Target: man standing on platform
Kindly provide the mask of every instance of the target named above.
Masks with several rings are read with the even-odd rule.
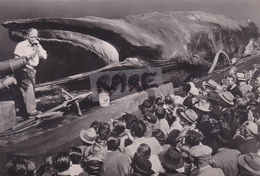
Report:
[[[16,58],[22,57],[26,57],[28,62],[27,63],[26,68],[15,73],[15,76],[18,82],[18,85],[22,94],[23,100],[27,113],[28,116],[34,116],[40,114],[41,112],[36,110],[36,104],[34,88],[35,86],[35,80],[36,70],[33,68],[35,67],[39,64],[39,60],[40,58],[45,59],[47,58],[47,53],[42,47],[39,42],[38,37],[38,30],[34,28],[29,28],[28,31],[27,35],[27,39],[17,44],[17,45],[14,52]]]

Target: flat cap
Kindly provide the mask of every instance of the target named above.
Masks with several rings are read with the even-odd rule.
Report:
[[[197,145],[190,148],[190,155],[195,158],[204,158],[209,157],[212,153],[212,148],[209,147],[205,145]]]

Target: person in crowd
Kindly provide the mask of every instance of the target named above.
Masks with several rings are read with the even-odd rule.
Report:
[[[101,176],[114,176],[118,175],[123,176],[127,176],[130,174],[131,170],[131,165],[130,167],[131,160],[129,156],[119,151],[120,139],[117,137],[109,137],[107,141],[108,149],[107,156],[104,160],[104,164],[106,168],[106,172],[105,173],[101,173]]]
[[[104,161],[103,157],[102,156],[93,154],[87,157],[83,157],[81,161],[80,160],[80,164],[84,172],[80,173],[79,176],[100,176],[101,174],[106,172],[106,169],[103,161]]]
[[[95,129],[91,127],[92,128],[90,128],[87,130],[81,130],[80,133],[80,138],[82,142],[82,145],[78,147],[82,150],[82,152],[82,153],[84,153],[83,151],[86,150],[86,148],[92,147],[91,146],[93,143],[94,145],[97,136],[96,131]]]
[[[136,153],[135,153],[133,158],[132,161],[131,166],[133,170],[133,174],[132,172],[131,176],[152,176],[155,172],[151,169],[152,167],[152,165],[150,161],[145,157],[141,156]]]
[[[260,155],[256,153],[250,153],[246,154],[243,154],[238,156],[239,172],[238,176],[249,176],[247,175],[254,176],[259,176],[260,174]]]
[[[166,110],[162,107],[158,107],[155,112],[155,116],[158,118],[158,122],[156,126],[155,124],[155,129],[159,129],[162,130],[165,135],[169,135],[168,134],[170,130],[170,127],[168,121],[166,119]]]
[[[102,156],[103,159],[106,158],[107,154],[107,145],[106,143],[105,147],[96,142],[89,147],[84,150],[82,156],[85,158],[91,155],[98,155]]]
[[[147,137],[152,137],[152,133],[156,126],[160,126],[156,124],[158,124],[159,123],[157,117],[150,112],[145,112],[143,116],[143,119],[147,127],[146,131],[144,136]]]
[[[188,153],[189,155],[190,148],[197,145],[201,145],[204,138],[204,136],[200,131],[196,129],[191,128],[186,131],[182,131],[177,137],[176,141],[178,142],[176,146],[180,150],[182,157],[184,161],[185,171],[185,173],[189,174],[191,172],[192,164],[190,161],[189,157]]]
[[[219,94],[220,98],[220,106],[221,112],[223,116],[222,120],[221,118],[222,126],[223,126],[230,129],[234,121],[235,114],[234,109],[234,98],[233,94],[227,91],[226,91]]]
[[[150,161],[152,165],[152,169],[155,173],[152,175],[156,176],[160,174],[158,173],[164,173],[164,170],[157,155],[151,155],[151,149],[148,144],[143,143],[142,144],[141,143],[137,149],[136,155],[141,156],[146,158]]]
[[[183,128],[187,129],[191,128],[195,128],[197,123],[198,116],[196,112],[192,109],[187,109],[184,111],[180,111],[179,113],[180,119],[180,123],[183,127]],[[182,131],[185,129],[181,130]]]
[[[167,150],[159,153],[159,158],[164,169],[165,169],[165,173],[161,173],[160,176],[186,176],[183,174],[176,171],[184,166],[184,163],[181,154],[178,149],[175,148],[175,147],[171,147]]]
[[[236,133],[233,138],[231,147],[237,149],[242,153],[240,154],[252,153],[256,153],[259,148],[260,148],[259,143],[257,140],[258,129],[258,125],[255,123],[251,121],[246,121],[242,126],[237,129]]]
[[[252,86],[247,83],[247,81],[245,73],[241,72],[237,72],[236,77],[237,75],[237,83],[238,87],[244,97],[247,92],[251,92],[253,88]]]
[[[25,107],[25,111],[27,112],[23,112],[23,108],[19,109],[20,111],[21,109],[21,116],[25,118],[29,116],[34,116],[40,114],[41,112],[37,110],[37,106],[35,98],[35,93],[34,89],[35,85],[35,80],[36,70],[34,69],[39,63],[39,59],[46,59],[47,57],[47,53],[43,48],[39,42],[38,37],[38,30],[34,28],[29,28],[28,31],[26,40],[22,41],[23,42],[18,43],[14,51],[15,58],[25,57],[28,61],[26,66],[27,67],[23,69],[16,72],[15,73],[15,77],[17,80],[18,85],[23,98],[23,100]]]
[[[106,158],[107,144],[107,140],[110,135],[111,131],[110,132],[110,127],[109,123],[105,122],[100,122],[100,123],[97,133],[97,139],[96,137],[95,143],[96,143],[100,146],[101,146],[103,153],[102,153],[104,158]]]
[[[40,166],[36,173],[36,176],[58,176],[58,170],[53,167],[54,166],[47,165],[43,165],[41,166]]]
[[[159,129],[154,129],[152,132],[152,137],[155,137],[158,141],[161,146],[162,146],[163,150],[167,150],[171,145],[170,144],[166,144],[166,135],[164,135],[163,131]],[[168,134],[167,136],[169,136]]]
[[[206,94],[208,95],[205,95],[205,96],[209,102],[210,102],[211,106],[212,109],[210,113],[210,117],[214,118],[215,120],[219,121],[222,117],[223,116],[221,112],[219,102],[220,102],[220,98],[219,94],[215,91],[211,91]]]
[[[53,163],[54,167],[58,170],[58,175],[70,175],[69,170],[68,170],[70,166],[70,158],[68,152],[64,151],[62,151],[58,153],[54,159],[54,165]]]
[[[132,123],[134,121],[139,119],[134,115],[129,113],[126,113],[121,116],[121,117],[124,121],[125,119],[126,125],[126,129],[129,130],[131,129]]]
[[[212,79],[207,80],[209,81],[203,81],[202,84],[203,89],[206,93],[211,91],[215,91],[219,93],[222,91],[222,86]]]
[[[244,98],[238,98],[236,103],[235,114],[235,119],[237,123],[236,127],[233,129],[235,130],[240,126],[246,121],[249,120],[248,109],[249,104],[247,100]]]
[[[98,138],[103,141],[106,141],[110,134],[110,127],[109,123],[105,122],[100,122],[99,127],[97,133]]]
[[[193,107],[193,104],[191,95],[189,94],[191,87],[191,85],[187,83],[182,82],[179,87],[180,95],[183,99],[183,103],[182,104],[186,107],[190,109],[194,108]]]
[[[137,150],[138,147],[141,143],[145,143],[149,145],[151,149],[151,154],[155,154],[156,156],[159,152],[163,151],[163,149],[159,143],[156,138],[152,137],[148,138],[145,138],[144,135],[146,131],[146,127],[145,123],[141,120],[136,120],[138,121],[134,121],[131,130],[131,134],[134,138],[134,140],[132,144],[126,147],[124,152],[131,158],[133,158],[134,155]]]
[[[154,113],[154,111],[156,106],[154,105],[153,101],[149,100],[150,99],[145,99],[142,104],[141,103],[138,107],[142,114],[146,113],[144,112],[149,112]]]
[[[79,164],[82,157],[82,150],[80,148],[76,147],[71,147],[69,151],[69,156],[71,163],[69,168],[69,172],[71,176],[77,176],[82,172],[83,172],[82,168],[80,166],[80,164]]]
[[[169,144],[171,146],[176,147],[176,143],[177,144],[176,140],[179,135],[181,131],[176,129],[174,130],[173,130],[167,135],[166,140],[166,144]]]
[[[124,151],[124,148],[129,144],[131,144],[134,139],[133,138],[130,133],[130,130],[125,127],[127,127],[126,122],[122,117],[118,118],[117,118],[113,120],[112,124],[112,128],[111,135],[109,136],[118,137],[120,140],[120,144],[119,149],[120,151]]]
[[[213,154],[214,166],[215,166],[222,169],[225,175],[226,176],[234,176],[238,174],[238,165],[237,158],[239,154],[240,156],[240,151],[233,149],[228,148],[233,136],[231,135],[229,130],[225,129],[222,129],[219,134],[217,143],[218,147],[217,153],[214,156]]]
[[[197,122],[198,126],[201,122],[202,121],[210,115],[211,111],[212,110],[211,105],[209,101],[206,100],[208,99],[202,98],[194,105],[194,109],[195,111],[198,116]]]
[[[36,169],[35,164],[31,161],[20,158],[16,158],[10,161],[6,164],[6,174],[9,176],[34,176]]]
[[[233,97],[239,98],[243,97],[243,95],[238,86],[236,83],[236,81],[234,77],[228,77],[226,78],[227,82],[227,88],[226,90],[230,92],[235,96]]]
[[[211,166],[212,162],[212,149],[209,147],[205,145],[196,145],[191,148],[189,153],[192,158],[193,156],[194,162],[198,169],[198,173],[197,176],[225,176],[221,168],[214,168]]]

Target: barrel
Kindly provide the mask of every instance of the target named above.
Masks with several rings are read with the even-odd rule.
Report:
[[[16,116],[15,105],[14,101],[1,101],[0,104],[0,132],[4,131],[9,129],[15,125],[16,125],[17,121]]]
[[[12,59],[1,62],[0,63],[0,75],[3,77],[7,75],[9,75],[16,71],[17,70],[22,69],[26,67],[26,58],[22,57],[20,58]]]

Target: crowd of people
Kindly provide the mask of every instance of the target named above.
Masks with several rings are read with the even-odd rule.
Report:
[[[182,82],[177,93],[145,100],[138,107],[141,116],[126,113],[107,122],[99,121],[94,121],[89,128],[80,132],[81,146],[71,148],[67,151],[61,151],[55,156],[48,157],[40,167],[36,168],[34,163],[25,159],[17,158],[6,164],[6,173],[10,176],[54,176],[58,175],[101,176],[171,176],[251,176],[260,175],[260,137],[259,133],[260,121],[260,69],[259,65],[255,65],[253,69],[239,72],[235,66],[231,68],[229,74],[218,83],[211,79],[202,83],[201,87],[197,87],[191,82]]]

